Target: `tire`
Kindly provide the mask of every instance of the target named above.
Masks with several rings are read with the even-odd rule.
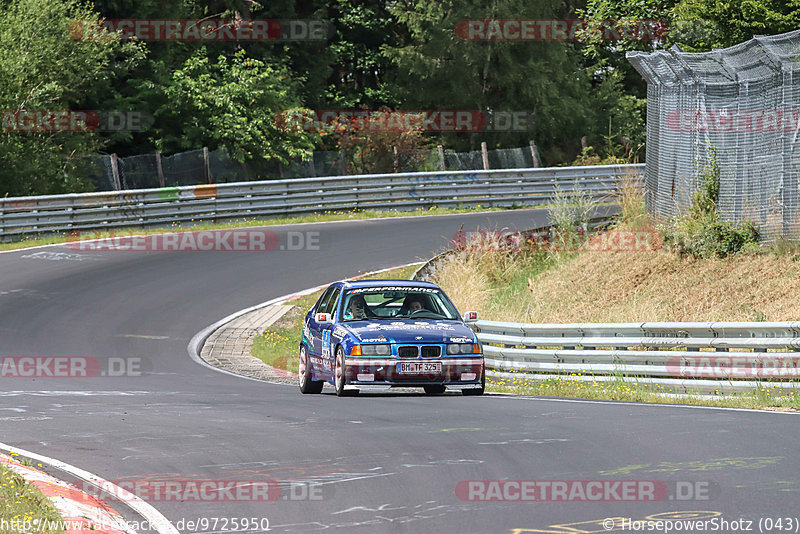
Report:
[[[345,395],[345,385],[346,381],[345,368],[345,361],[343,349],[339,346],[336,351],[334,378],[334,383],[336,395],[340,397]]]
[[[446,390],[446,386],[438,384],[427,385],[423,386],[424,392],[425,390],[426,395],[439,395],[443,394]]]
[[[469,389],[462,389],[462,395],[467,396],[476,396],[483,395],[485,390],[485,369],[481,377],[481,384],[479,388]]]
[[[300,391],[304,394],[318,394],[322,391],[324,383],[323,381],[313,381],[307,353],[305,346],[301,346],[299,357],[299,383]]]

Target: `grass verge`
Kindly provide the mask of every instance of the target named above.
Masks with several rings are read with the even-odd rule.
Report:
[[[322,289],[320,291],[301,297],[291,302],[293,308],[278,321],[254,338],[251,354],[265,363],[275,368],[289,371],[297,372],[299,362],[298,357],[298,349],[301,336],[302,326],[305,315],[321,295]],[[375,274],[360,275],[358,279],[378,279],[382,278],[401,279],[409,279],[420,265],[413,265]]]
[[[35,487],[27,482],[21,475],[4,465],[0,465],[0,521],[9,528],[13,527],[15,523],[19,525],[19,529],[14,529],[9,532],[25,532],[24,526],[36,525],[34,532],[46,534],[64,534],[65,530],[56,528],[38,528],[38,525],[58,525],[62,517],[49,500]],[[16,461],[26,462],[16,456]]]
[[[668,396],[661,386],[654,388],[650,385],[620,380],[600,381],[595,382],[572,379],[569,375],[543,380],[533,380],[522,378],[487,378],[487,390],[502,393],[621,401],[726,407],[749,409],[770,409],[784,411],[797,411],[800,407],[800,383],[795,390],[786,391],[779,397],[775,397],[779,390],[765,381],[762,386],[751,392],[741,392],[736,395],[719,396],[714,398],[698,394],[672,395]]]

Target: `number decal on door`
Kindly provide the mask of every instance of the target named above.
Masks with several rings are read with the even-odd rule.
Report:
[[[323,331],[322,340],[322,357],[329,357],[331,353],[330,352],[330,342],[331,332],[330,328]]]

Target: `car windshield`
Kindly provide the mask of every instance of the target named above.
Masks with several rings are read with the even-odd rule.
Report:
[[[439,288],[417,287],[387,286],[385,287],[376,287],[356,288],[346,291],[342,303],[341,317],[343,321],[394,319],[445,319],[454,320],[459,318],[458,312]]]

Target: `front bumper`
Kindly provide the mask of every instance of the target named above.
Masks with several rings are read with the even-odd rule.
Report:
[[[481,354],[467,357],[419,358],[385,358],[351,357],[345,359],[345,369],[346,383],[350,385],[373,385],[422,386],[432,384],[441,384],[451,386],[476,386],[482,383],[482,378],[484,370],[484,360]],[[408,363],[410,362],[421,362],[426,363],[441,362],[441,373],[431,372],[413,374],[404,374],[397,372],[398,363]]]

